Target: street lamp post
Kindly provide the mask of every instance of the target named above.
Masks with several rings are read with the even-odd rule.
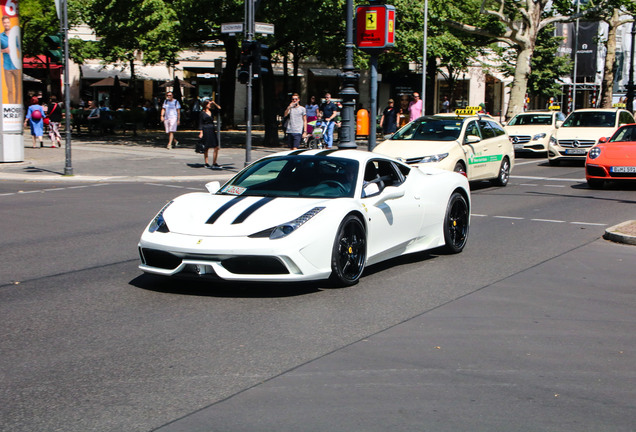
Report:
[[[629,111],[634,112],[633,108],[634,90],[634,58],[635,52],[636,32],[635,23],[632,23],[631,30],[631,42],[630,61],[630,65],[628,82],[627,86],[626,103],[626,107]]]
[[[355,137],[354,106],[359,93],[355,90],[359,75],[354,72],[353,55],[354,42],[353,41],[353,0],[346,0],[346,29],[345,52],[345,62],[341,76],[343,82],[340,94],[343,100],[342,121],[342,125],[340,131],[340,137],[339,148],[356,148]]]

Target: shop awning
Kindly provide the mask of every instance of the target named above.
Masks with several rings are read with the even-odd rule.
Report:
[[[339,69],[315,68],[310,68],[309,70],[314,76],[323,77],[337,77],[343,72]]]
[[[113,65],[89,64],[81,65],[83,79],[95,79],[114,78],[117,74],[120,79],[130,80],[131,76],[130,68],[126,65],[125,67]],[[164,81],[172,79],[172,75],[166,66],[160,65],[149,66],[135,65],[135,74],[137,79],[145,80]]]

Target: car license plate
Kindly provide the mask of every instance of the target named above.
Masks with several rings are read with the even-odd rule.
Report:
[[[583,148],[575,148],[573,149],[567,149],[565,150],[565,154],[572,155],[583,155],[587,153],[587,149]]]
[[[636,173],[636,166],[612,166],[614,167],[610,167],[610,172],[615,173]]]
[[[524,148],[524,144],[514,144],[514,150],[523,150]]]

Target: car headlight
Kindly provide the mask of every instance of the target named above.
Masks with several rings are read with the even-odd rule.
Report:
[[[446,158],[449,154],[450,153],[442,153],[444,154],[439,154],[426,156],[422,157],[417,163],[425,163],[438,162]]]
[[[557,145],[557,139],[553,136],[551,136],[549,142],[550,140],[550,145]]]
[[[155,217],[150,224],[148,229],[150,233],[159,232],[166,233],[170,231],[165,220],[163,215],[165,210],[175,201],[171,201],[165,205],[159,212]]]
[[[276,239],[285,237],[293,232],[316,215],[326,207],[315,207],[301,216],[291,221],[285,223],[259,232],[248,236],[251,238],[261,238],[268,237],[271,239]]]
[[[539,133],[539,134],[534,135],[532,139],[534,140],[538,140],[544,138],[545,138],[546,134],[547,133]]]
[[[601,149],[598,147],[593,147],[589,152],[588,154],[590,159],[595,159],[599,157],[601,153]]]

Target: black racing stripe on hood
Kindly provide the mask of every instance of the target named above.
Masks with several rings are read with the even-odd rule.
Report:
[[[271,201],[274,200],[274,197],[265,197],[253,204],[240,214],[231,224],[237,224],[241,223],[257,210]]]
[[[332,149],[328,149],[320,152],[315,155],[318,156],[326,156],[331,154],[331,153],[339,151],[339,149],[338,148],[334,148]]]
[[[247,198],[244,196],[239,196],[227,202],[222,206],[215,212],[214,212],[206,222],[206,224],[214,224],[218,218],[230,208],[245,198]]]

